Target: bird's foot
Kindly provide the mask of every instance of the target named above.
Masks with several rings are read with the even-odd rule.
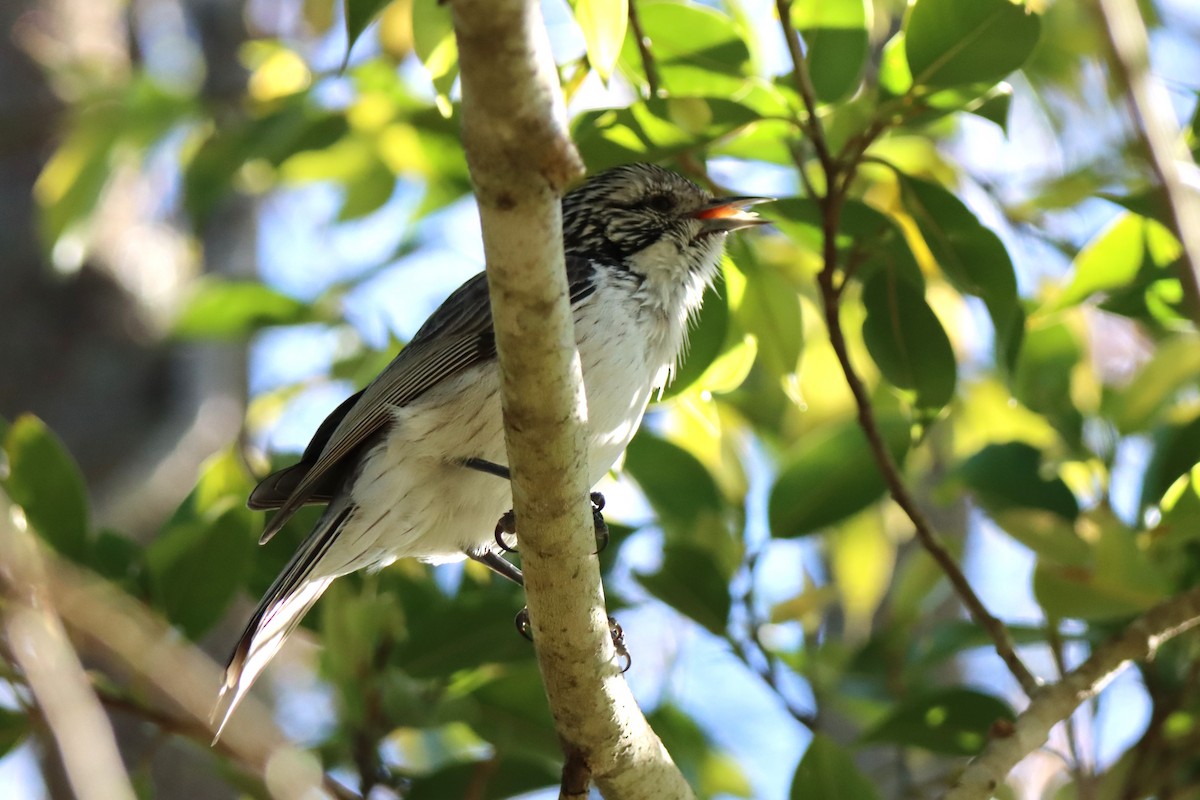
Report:
[[[605,506],[605,497],[599,492],[592,492],[590,496],[593,518],[595,539],[597,548],[595,552],[598,554],[607,547],[610,537],[609,530],[601,511]],[[506,552],[517,552],[517,547],[509,543],[509,538],[516,536],[517,532],[516,514],[510,509],[502,515],[495,528],[494,537],[497,546]]]
[[[632,664],[632,659],[626,644],[623,628],[612,615],[607,617],[612,642],[618,659],[625,663],[620,672],[623,674],[629,670]],[[521,636],[532,642],[533,636],[528,607],[523,607],[514,618],[515,625]]]

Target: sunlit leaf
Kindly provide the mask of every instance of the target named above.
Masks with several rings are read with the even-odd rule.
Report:
[[[1159,343],[1152,357],[1121,390],[1114,393],[1106,409],[1119,430],[1124,433],[1145,430],[1153,425],[1159,413],[1183,393],[1196,385],[1200,374],[1200,337],[1193,335],[1180,335]]]
[[[1165,226],[1152,220],[1132,214],[1124,214],[1116,219],[1082,249],[1073,261],[1073,276],[1071,282],[1052,302],[1049,307],[1056,310],[1078,304],[1095,294],[1119,288],[1131,282],[1142,269],[1165,268],[1180,256],[1181,248],[1177,240]]]
[[[791,5],[791,24],[802,34],[806,47],[805,55],[817,97],[822,102],[831,103],[841,99],[855,90],[860,82],[868,50],[868,30],[871,20],[871,4],[862,0],[802,0]]]
[[[814,533],[851,515],[881,498],[885,492],[885,484],[861,428],[854,422],[848,421],[806,434],[791,457],[787,459],[771,491],[768,506],[769,521],[773,535],[786,538]],[[907,450],[910,438],[908,423],[894,417],[880,420],[881,429],[893,460],[901,462]]]
[[[869,352],[885,377],[894,385],[914,392],[917,408],[934,412],[948,403],[954,394],[957,371],[954,354],[949,339],[936,316],[925,301],[922,290],[881,271],[863,286],[863,301],[868,313],[863,328],[863,336]]]
[[[999,80],[1023,64],[1036,46],[1040,31],[1040,18],[1025,6],[1006,0],[917,0],[911,8],[906,24],[906,54],[914,82],[918,86],[942,87],[960,84]]]
[[[905,701],[880,723],[864,735],[864,740],[870,742],[886,742],[907,746],[918,747],[938,753],[966,756],[979,754],[989,737],[989,731],[996,722],[1016,720],[1014,712],[1004,701],[994,696],[963,688],[952,688],[941,690]]]
[[[1156,430],[1153,437],[1153,454],[1145,471],[1141,491],[1141,508],[1157,504],[1175,481],[1190,471],[1200,460],[1200,415],[1185,423],[1168,425]]]
[[[644,33],[650,41],[662,90],[673,96],[707,96],[737,98],[737,94],[745,88],[749,71],[750,51],[737,33],[733,20],[724,13],[713,8],[672,0],[642,0],[636,5]],[[646,85],[646,77],[632,29],[626,37],[620,60],[621,68],[639,85]]]
[[[441,99],[443,114],[449,107],[448,96],[458,74],[458,52],[449,6],[433,0],[413,0],[413,43],[416,54],[431,76],[434,87]]]
[[[576,20],[583,31],[589,62],[605,82],[609,80],[621,51],[628,23],[628,0],[574,0],[573,4]]]
[[[31,415],[24,415],[14,420],[3,441],[8,470],[1,484],[11,500],[22,508],[29,523],[39,536],[64,556],[86,564],[90,550],[88,500],[85,484],[79,469],[61,441],[41,420]]]
[[[681,152],[703,146],[742,128],[754,124],[759,118],[757,113],[729,99],[698,97],[675,97],[668,100],[656,99],[635,103],[627,108],[590,111],[580,115],[574,121],[572,135],[590,169],[598,170],[635,160],[659,161]]]
[[[860,772],[851,754],[824,734],[816,733],[795,772],[790,792],[790,800],[811,800],[815,798],[837,798],[841,800],[877,800],[880,796],[869,779]]]

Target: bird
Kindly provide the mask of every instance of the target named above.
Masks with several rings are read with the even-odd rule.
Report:
[[[275,511],[259,541],[266,544],[304,504],[327,504],[317,523],[261,600],[229,658],[213,715],[217,736],[283,642],[334,579],[360,569],[381,569],[401,557],[436,563],[472,558],[519,582],[520,570],[496,551],[497,521],[511,505],[500,398],[500,381],[485,271],[467,280],[440,305],[387,367],[362,390],[343,401],[320,425],[297,463],[269,475],[248,496],[250,509]],[[593,486],[611,469],[636,433],[653,392],[667,384],[686,346],[688,328],[699,312],[704,291],[715,280],[727,233],[767,222],[747,208],[770,198],[742,196],[717,197],[674,171],[649,163],[632,163],[599,172],[563,196],[561,206],[565,266],[587,405],[588,482]]]

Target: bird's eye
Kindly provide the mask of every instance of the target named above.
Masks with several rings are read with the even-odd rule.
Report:
[[[645,201],[645,205],[648,209],[659,212],[669,212],[673,207],[673,202],[670,196],[665,194],[656,194],[651,196]]]

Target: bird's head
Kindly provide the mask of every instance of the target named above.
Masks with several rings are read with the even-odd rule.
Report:
[[[652,164],[636,163],[617,167],[595,175],[562,198],[565,251],[569,254],[619,264],[642,275],[676,281],[699,275],[706,281],[712,279],[727,232],[767,222],[743,208],[768,198],[742,197],[715,198],[708,192],[678,174]]]

